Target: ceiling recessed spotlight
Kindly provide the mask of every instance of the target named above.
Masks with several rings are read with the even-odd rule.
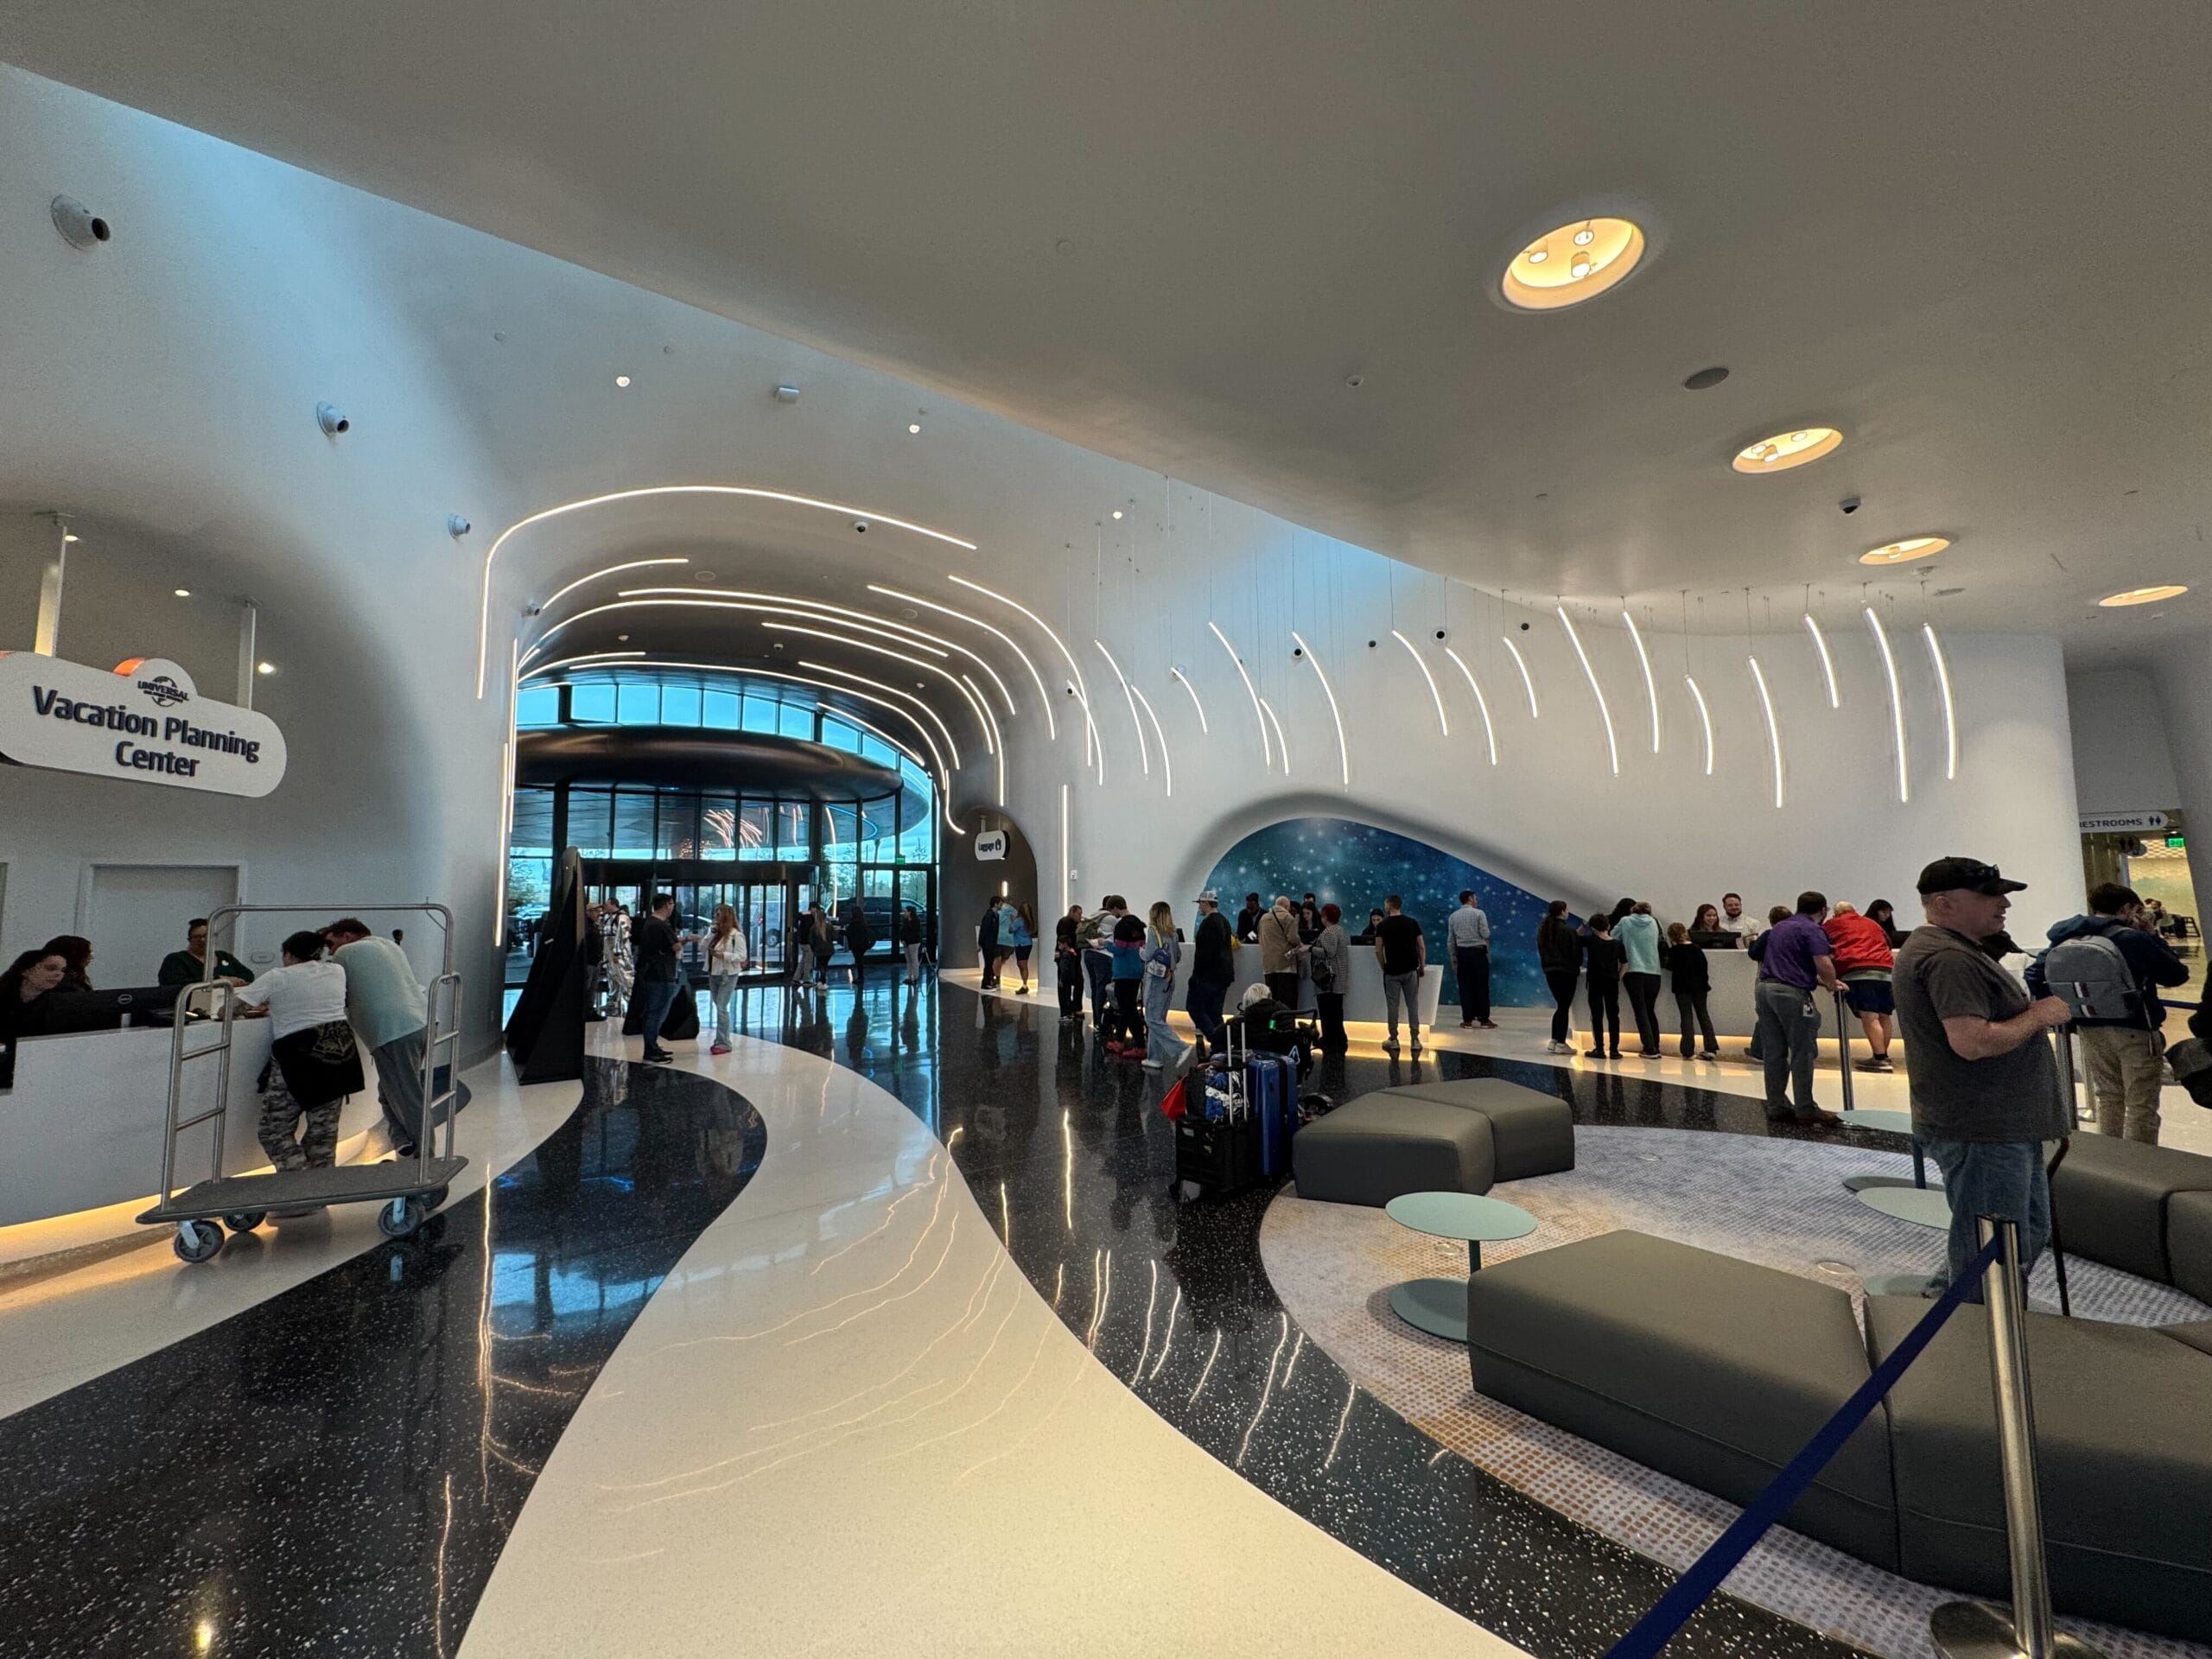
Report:
[[[1745,447],[1733,457],[1732,466],[1739,473],[1759,474],[1789,469],[1826,456],[1840,447],[1844,439],[1837,429],[1815,425],[1777,435]]]
[[[181,587],[173,590],[175,597],[187,598],[190,597],[190,590]]]
[[[1901,540],[1872,549],[1859,556],[1859,563],[1872,565],[1883,565],[1902,563],[1934,556],[1951,545],[1951,540],[1946,537],[1929,535]]]
[[[1728,378],[1730,372],[1725,365],[1713,365],[1692,373],[1682,383],[1686,390],[1703,390],[1719,385]]]
[[[631,384],[631,378],[626,375],[619,375],[615,377],[615,385],[620,388],[627,388]]]
[[[66,544],[73,544],[78,543],[79,539],[76,534],[64,531],[60,540]]]
[[[918,435],[922,429],[918,422],[908,423],[907,429],[910,435]]]
[[[619,633],[616,637],[619,643],[626,643],[632,636],[626,633]]]
[[[265,676],[273,675],[276,671],[275,664],[267,661],[262,661],[257,664],[257,671],[259,675]]]
[[[1566,308],[1596,296],[1625,278],[1639,262],[1647,246],[1643,231],[1630,219],[1597,218],[1560,226],[1524,247],[1509,264],[1500,281],[1503,298],[1516,308],[1540,310]],[[1553,241],[1566,243],[1572,253],[1563,264],[1553,262]]]
[[[1117,509],[1112,511],[1112,518],[1117,521],[1124,517],[1122,510]]]
[[[2111,594],[2097,601],[2101,607],[2113,608],[2134,606],[2155,602],[2179,596],[2190,591],[2187,584],[2161,584],[2136,588]]]

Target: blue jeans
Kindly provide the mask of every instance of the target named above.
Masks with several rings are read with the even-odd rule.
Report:
[[[738,980],[734,975],[710,975],[710,998],[715,1018],[714,1040],[726,1046],[730,1042],[731,1032],[732,1001],[738,990]]]
[[[644,1039],[644,1052],[649,1056],[664,1052],[659,1037],[677,991],[677,983],[674,979],[639,982],[635,994],[641,1001],[641,1029]]]
[[[1809,992],[1777,980],[1762,980],[1757,984],[1758,1043],[1764,1069],[1766,1114],[1770,1120],[1793,1116],[1791,1095],[1795,1097],[1794,1116],[1809,1120],[1819,1109],[1814,1097],[1814,1068],[1821,1018]]]
[[[1976,1142],[1930,1139],[1923,1143],[1927,1154],[1942,1170],[1951,1210],[1946,1284],[1961,1277],[1980,1248],[1975,1218],[1985,1214],[2011,1220],[2019,1227],[2019,1249],[2024,1278],[2050,1243],[2050,1210],[2048,1177],[2040,1141]],[[1980,1281],[1961,1300],[1978,1303],[1983,1300]]]
[[[1230,988],[1229,982],[1198,979],[1194,977],[1189,982],[1186,1008],[1199,1035],[1211,1048],[1221,1044],[1224,1029],[1223,1013],[1226,995]]]

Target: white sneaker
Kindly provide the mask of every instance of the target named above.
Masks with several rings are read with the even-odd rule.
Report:
[[[1147,1057],[1141,1062],[1142,1068],[1155,1071],[1162,1070],[1162,1064],[1160,1060]]]
[[[1400,1052],[1400,1046],[1398,1040],[1395,1036],[1385,1039],[1382,1046],[1385,1052],[1394,1056]]]

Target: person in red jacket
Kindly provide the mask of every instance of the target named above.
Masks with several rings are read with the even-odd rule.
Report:
[[[1871,1048],[1871,1057],[1860,1063],[1863,1070],[1887,1073],[1894,1070],[1888,1053],[1894,1029],[1894,1002],[1891,986],[1893,956],[1886,928],[1848,904],[1839,904],[1822,926],[1833,944],[1835,971],[1843,985],[1846,998],[1859,1018]]]

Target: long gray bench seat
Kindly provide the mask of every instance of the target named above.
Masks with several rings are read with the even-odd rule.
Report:
[[[2183,1277],[2212,1288],[2212,1255],[2189,1242],[2177,1253],[2169,1234],[2172,1201],[2179,1193],[2212,1193],[2212,1157],[2082,1131],[2072,1135],[2052,1184],[2052,1203],[2065,1250],[2140,1276],[2190,1288]]]
[[[1490,1192],[1492,1185],[1573,1168],[1573,1120],[1567,1104],[1555,1096],[1498,1079],[1466,1079],[1380,1090],[1353,1100],[1303,1128],[1293,1141],[1294,1173],[1300,1198],[1378,1206],[1402,1194],[1424,1191]]]

